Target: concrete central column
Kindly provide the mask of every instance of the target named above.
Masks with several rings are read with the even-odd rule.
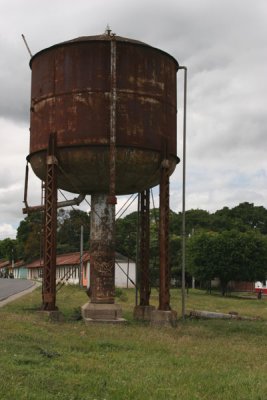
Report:
[[[91,196],[90,238],[90,295],[91,303],[98,303],[113,304],[115,295],[115,204],[108,204],[108,196],[104,194],[95,194]]]
[[[82,306],[82,313],[85,323],[100,322],[107,322],[116,323],[125,321],[122,317],[122,311],[120,305],[114,304],[115,292],[115,206],[114,202],[110,201],[110,196],[103,194],[93,194],[91,198],[90,243],[90,285],[89,292],[90,302]]]

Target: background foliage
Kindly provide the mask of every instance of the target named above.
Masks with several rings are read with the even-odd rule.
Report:
[[[231,209],[226,207],[213,213],[199,209],[186,211],[187,261],[187,270],[186,277],[188,285],[193,274],[199,281],[207,282],[216,277],[220,278],[223,292],[229,280],[245,280],[249,281],[264,280],[267,274],[267,241],[267,211],[264,207],[245,202]],[[23,219],[18,227],[16,240],[7,239],[0,241],[0,258],[7,260],[25,259],[26,263],[42,256],[43,226],[42,213],[34,213]],[[85,250],[89,248],[90,222],[90,214],[76,209],[68,210],[59,209],[58,214],[57,254],[80,251],[81,224],[84,228],[83,246]],[[137,245],[138,214],[134,212],[116,221],[116,250],[136,261]],[[181,237],[182,213],[176,213],[170,210],[170,219],[169,254],[172,282],[179,284],[181,273]],[[150,209],[150,258],[151,280],[152,286],[157,286],[159,263],[159,250],[158,233],[159,209]]]

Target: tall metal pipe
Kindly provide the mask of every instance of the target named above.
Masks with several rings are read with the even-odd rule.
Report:
[[[186,257],[186,218],[185,214],[186,204],[186,122],[187,108],[186,110],[187,102],[187,67],[183,66],[178,67],[184,70],[184,89],[183,124],[183,162],[182,185],[182,318],[185,319],[185,279]]]

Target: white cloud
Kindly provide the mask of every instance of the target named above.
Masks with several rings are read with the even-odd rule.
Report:
[[[193,0],[169,1],[153,0],[128,2],[121,0],[93,0],[87,1],[58,0],[44,2],[13,0],[3,0],[1,4],[0,27],[0,84],[1,88],[0,105],[0,128],[1,158],[0,181],[0,225],[8,224],[15,228],[23,217],[21,212],[23,196],[25,159],[28,153],[29,130],[30,79],[29,56],[21,37],[23,32],[33,53],[59,42],[80,36],[103,33],[108,22],[118,35],[139,39],[168,52],[188,68],[187,164],[187,207],[215,210],[224,206],[233,206],[244,200],[267,206],[267,167],[265,151],[267,144],[266,126],[267,82],[266,68],[267,60],[267,4],[265,0]],[[176,212],[181,210],[182,164],[179,164],[171,179],[171,206]],[[178,156],[182,158],[182,127],[183,73],[178,72]],[[30,174],[29,201],[31,205],[40,203],[40,182]],[[125,199],[118,198],[118,208]],[[129,211],[136,209],[134,204]]]
[[[0,240],[3,240],[7,238],[14,239],[16,238],[16,229],[9,224],[1,224],[0,227]]]

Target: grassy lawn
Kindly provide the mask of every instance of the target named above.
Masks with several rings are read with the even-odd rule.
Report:
[[[157,328],[133,321],[132,314],[134,303],[134,294],[133,290],[124,291],[120,302],[128,322],[124,325],[104,325],[100,324],[85,326],[82,321],[75,320],[80,306],[87,302],[87,297],[82,289],[68,286],[62,289],[58,294],[57,304],[65,316],[65,321],[59,323],[51,322],[37,313],[41,298],[40,289],[0,309],[0,399],[7,400],[21,399],[111,400],[168,399],[191,400],[200,399],[263,400],[267,399],[267,300],[244,299],[209,295],[202,291],[195,290],[190,292],[186,302],[187,310],[196,309],[225,312],[236,311],[241,315],[262,317],[258,321],[214,320],[193,320],[179,321],[177,327]],[[180,312],[181,307],[179,290],[172,290],[172,307]],[[157,304],[158,295],[155,290],[152,294],[152,303]]]

